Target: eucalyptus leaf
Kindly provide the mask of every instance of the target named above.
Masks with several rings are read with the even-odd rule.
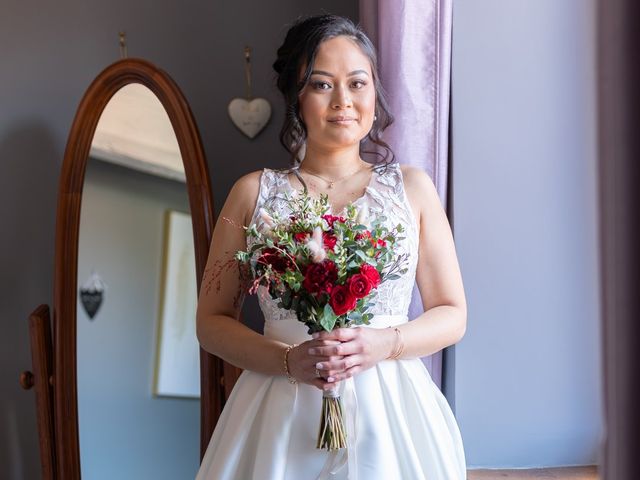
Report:
[[[355,254],[364,261],[367,262],[368,260],[367,256],[360,250],[357,250],[356,249]]]
[[[320,319],[320,323],[323,328],[327,331],[332,331],[335,325],[337,318],[338,318],[333,311],[330,305],[326,304],[323,310],[322,315]]]

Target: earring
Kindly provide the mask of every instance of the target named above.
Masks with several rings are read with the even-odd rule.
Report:
[[[377,117],[375,114],[374,116],[374,121],[378,120],[377,119]]]

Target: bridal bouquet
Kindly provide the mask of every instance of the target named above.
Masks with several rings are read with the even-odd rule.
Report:
[[[330,331],[335,328],[367,324],[372,316],[370,312],[377,289],[381,282],[397,278],[406,271],[405,263],[408,255],[395,255],[394,248],[404,230],[401,224],[392,229],[386,228],[383,215],[376,217],[367,228],[365,210],[359,212],[352,203],[345,208],[345,216],[331,215],[327,195],[322,195],[318,200],[305,193],[285,197],[287,215],[281,215],[267,208],[260,208],[258,222],[245,228],[250,241],[246,251],[237,251],[235,258],[250,269],[248,292],[253,295],[260,286],[267,288],[271,297],[278,300],[278,307],[294,311],[298,319],[307,326],[309,334],[323,330]],[[323,405],[317,447],[331,450],[346,447],[346,436],[342,416],[342,409],[336,386],[332,390],[323,392]]]

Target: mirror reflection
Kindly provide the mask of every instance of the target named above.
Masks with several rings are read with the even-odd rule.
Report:
[[[102,114],[93,140],[83,188],[79,239],[77,327],[79,433],[82,477],[86,479],[114,479],[127,472],[127,478],[194,478],[199,464],[199,351],[195,332],[196,280],[192,227],[183,165],[174,131],[160,101],[144,86],[132,83],[116,93]]]

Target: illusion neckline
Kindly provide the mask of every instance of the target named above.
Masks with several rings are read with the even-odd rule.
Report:
[[[333,207],[333,205],[329,202],[330,209],[330,213],[335,216],[339,216],[342,214],[346,213],[347,206],[350,204],[356,205],[360,203],[366,198],[369,191],[373,187],[374,179],[378,174],[375,164],[370,166],[371,171],[369,180],[365,186],[364,191],[360,196],[343,207],[340,211],[336,212]],[[294,187],[291,183],[289,178],[289,174],[295,170],[299,170],[299,166],[296,166],[284,172],[283,171],[284,180],[286,183],[287,187],[290,191],[295,193],[299,193],[299,190]]]

